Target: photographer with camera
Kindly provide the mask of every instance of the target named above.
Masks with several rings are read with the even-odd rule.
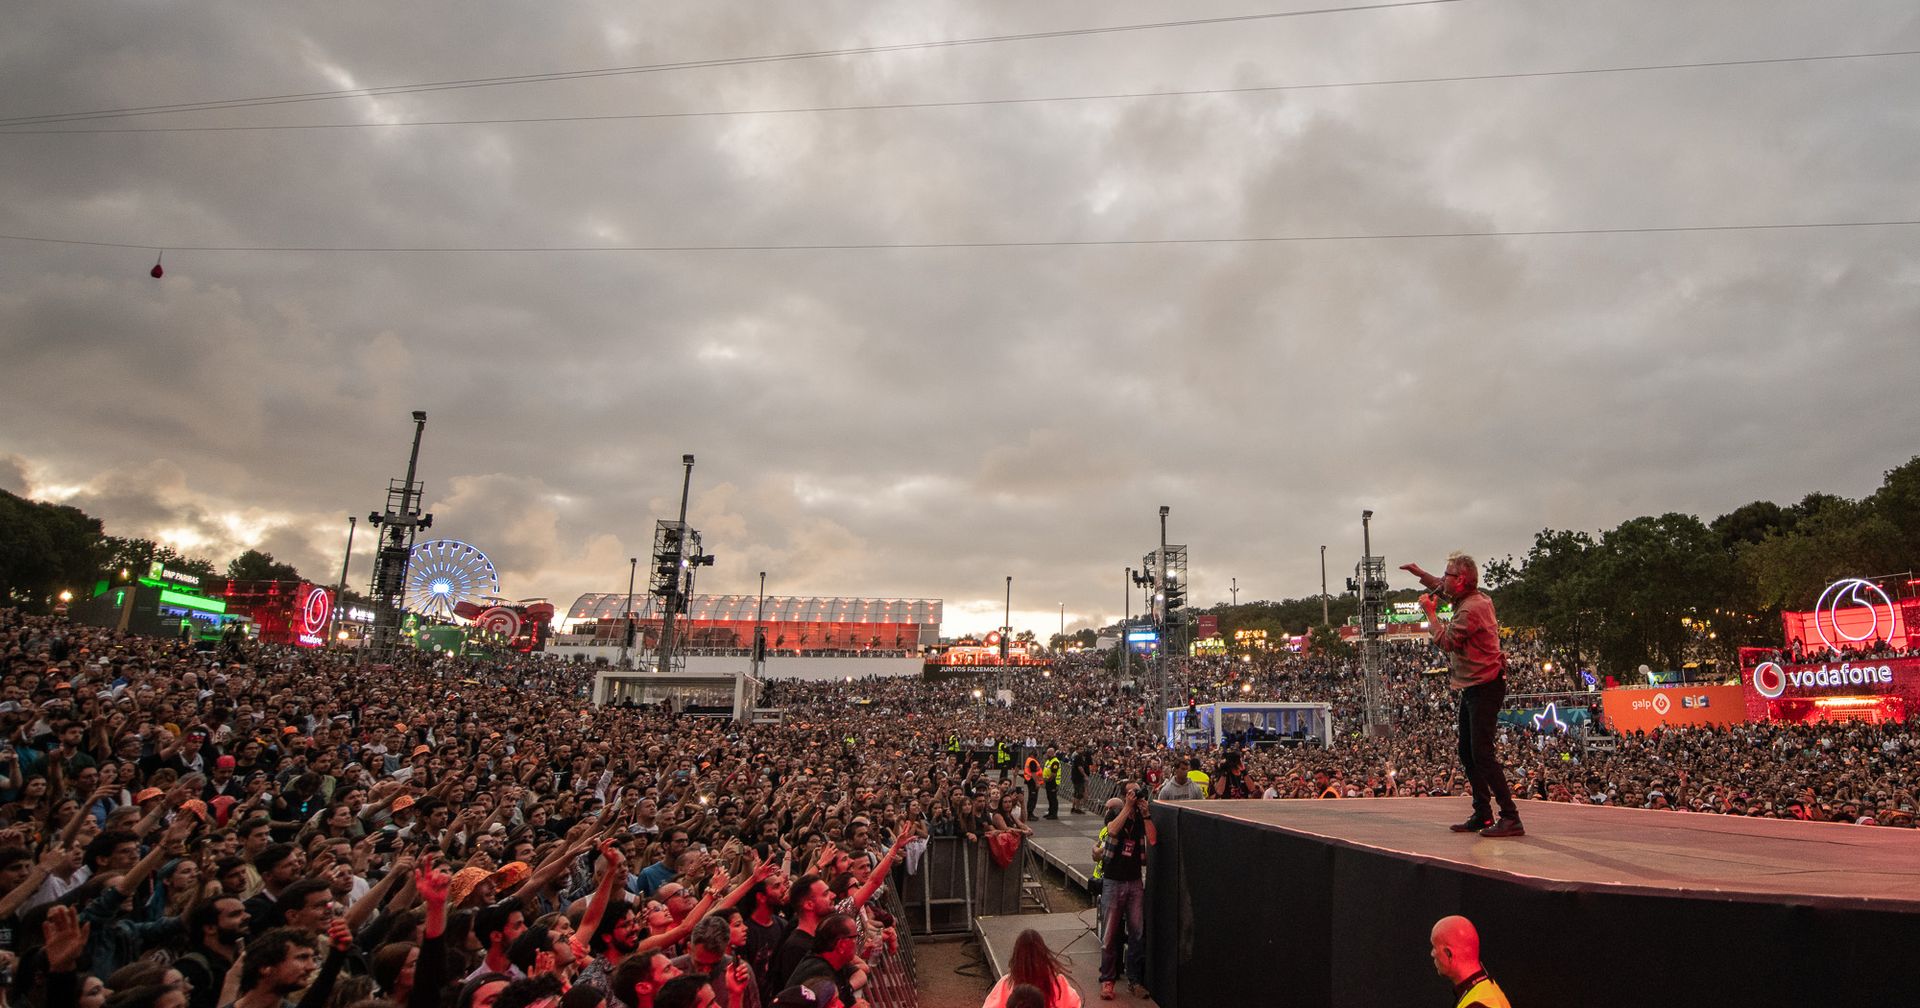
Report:
[[[1149,815],[1148,799],[1142,784],[1129,782],[1121,810],[1109,826],[1102,873],[1102,896],[1107,905],[1100,974],[1102,1000],[1112,1000],[1121,961],[1120,939],[1124,936],[1126,973],[1131,992],[1137,996],[1147,996],[1144,984],[1145,950],[1143,939],[1144,923],[1144,874],[1147,852],[1157,841],[1157,830]]]

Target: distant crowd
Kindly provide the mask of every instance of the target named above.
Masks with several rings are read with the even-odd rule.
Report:
[[[1026,758],[1043,761],[1073,805],[1078,780],[1137,781],[1217,796],[1312,798],[1460,794],[1452,704],[1432,650],[1414,645],[1388,653],[1375,700],[1393,730],[1378,738],[1359,733],[1367,694],[1351,661],[1293,655],[1181,660],[1170,669],[1176,702],[1245,698],[1326,702],[1333,708],[1334,746],[1264,746],[1236,753],[1168,751],[1155,731],[1157,683],[1114,675],[1097,654],[1067,655],[1046,668],[984,669],[939,682],[917,678],[775,683],[762,703],[785,711],[782,724],[752,725],[589,703],[590,668],[538,657],[497,661],[414,654],[372,669],[346,654],[247,645],[229,653],[0,609],[0,948],[11,950],[9,1004],[130,1008],[256,1008],[403,1005],[413,1008],[764,1006],[878,1003],[901,969],[889,891],[933,836],[994,840],[1031,830]],[[1919,762],[1913,725],[1742,726],[1622,737],[1605,749],[1580,738],[1509,729],[1501,755],[1519,792],[1548,800],[1912,827]],[[1568,686],[1523,655],[1508,672],[1515,692]],[[1007,765],[956,756],[960,741],[1007,755]]]

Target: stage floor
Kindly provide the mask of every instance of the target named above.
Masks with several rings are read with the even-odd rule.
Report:
[[[1812,905],[1841,905],[1899,912],[1920,912],[1920,836],[1906,829],[1530,801],[1519,803],[1527,837],[1496,839],[1449,832],[1445,827],[1466,817],[1468,804],[1461,798],[1370,798],[1347,800],[1209,800],[1177,803],[1183,812],[1238,820],[1346,847],[1367,849],[1548,889],[1606,887],[1612,891],[1707,896]]]
[[[1021,931],[1032,929],[1041,934],[1050,949],[1070,964],[1073,983],[1082,995],[1083,1005],[1089,1007],[1103,1003],[1098,1000],[1101,948],[1095,932],[1097,909],[1083,911],[976,918],[976,934],[996,981],[1008,971],[1013,946]],[[1119,1008],[1155,1008],[1151,998],[1134,997],[1124,981],[1117,984],[1115,1005]]]
[[[1084,892],[1089,890],[1093,867],[1092,852],[1093,844],[1104,821],[1102,815],[1094,814],[1073,815],[1063,810],[1058,821],[1037,817],[1028,824],[1034,831],[1028,842],[1039,856],[1062,874],[1069,883]]]

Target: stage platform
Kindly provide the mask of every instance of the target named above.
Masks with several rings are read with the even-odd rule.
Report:
[[[1357,1006],[1442,1002],[1447,992],[1428,959],[1427,931],[1442,915],[1465,914],[1481,929],[1487,966],[1516,1004],[1599,1005],[1710,1002],[1747,1006],[1817,1003],[1911,1003],[1916,989],[1905,955],[1920,944],[1920,838],[1908,830],[1536,802],[1521,803],[1528,837],[1496,840],[1446,830],[1467,813],[1462,798],[1155,803],[1159,839],[1147,885],[1152,934],[1176,936],[1150,945],[1150,985],[1167,1008],[1240,1003]]]
[[[1157,1008],[1151,999],[1131,996],[1124,979],[1116,985],[1116,1001],[1099,1002],[1100,943],[1093,931],[1097,909],[1071,913],[1029,914],[976,918],[975,931],[996,982],[1008,969],[1013,946],[1020,932],[1030,928],[1040,933],[1050,949],[1066,958],[1071,965],[1073,978],[1087,1008],[1101,1003],[1141,1008]]]
[[[1028,842],[1037,855],[1065,877],[1066,881],[1083,892],[1089,891],[1093,867],[1092,848],[1104,818],[1098,814],[1073,815],[1063,810],[1058,820],[1049,820],[1036,816],[1029,824],[1034,831]]]

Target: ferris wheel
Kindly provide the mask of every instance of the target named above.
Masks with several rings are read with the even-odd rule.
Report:
[[[499,592],[499,580],[494,565],[479,549],[458,540],[438,539],[415,544],[410,555],[407,580],[407,607],[415,612],[444,619],[455,617],[455,606],[462,602],[478,602]]]

